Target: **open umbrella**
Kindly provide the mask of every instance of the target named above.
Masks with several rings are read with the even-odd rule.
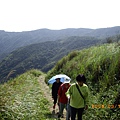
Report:
[[[65,81],[63,80],[69,79],[67,80],[71,80],[71,78],[64,74],[59,74],[54,76],[50,79],[49,79],[48,83],[51,84],[52,84],[57,80],[55,79],[60,78],[60,81],[63,82]]]

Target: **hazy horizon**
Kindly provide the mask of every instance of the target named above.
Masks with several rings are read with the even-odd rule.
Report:
[[[11,1],[5,0],[0,0],[0,30],[11,32],[34,31],[33,30],[43,29],[58,30],[72,28],[83,28],[94,29],[105,28],[109,27],[120,26],[120,18],[119,13],[120,9],[119,4],[119,0],[9,0]]]

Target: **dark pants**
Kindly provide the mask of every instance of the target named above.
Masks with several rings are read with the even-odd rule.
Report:
[[[53,97],[54,101],[53,102],[55,105],[57,102],[57,95],[56,95],[54,96]]]
[[[71,112],[71,120],[75,120],[76,116],[77,113],[78,119],[76,120],[82,120],[82,114],[84,110],[84,108],[75,108],[70,106]]]

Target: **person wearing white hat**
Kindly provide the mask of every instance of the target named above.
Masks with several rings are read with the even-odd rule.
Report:
[[[60,106],[60,110],[58,116],[58,118],[63,117],[63,112],[66,107],[67,110],[67,106],[68,98],[66,96],[66,94],[65,94],[70,86],[70,79],[65,79],[63,84],[61,84],[60,88],[59,86],[58,95],[58,101]]]

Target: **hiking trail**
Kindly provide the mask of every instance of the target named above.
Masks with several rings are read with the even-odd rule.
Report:
[[[57,114],[56,114],[59,110],[57,105],[56,104],[55,114],[52,114],[53,108],[53,100],[51,94],[51,90],[47,84],[45,82],[45,75],[40,75],[38,79],[42,93],[43,93],[45,98],[50,102],[50,104],[49,108],[51,112],[51,116],[54,118],[57,118]],[[60,120],[65,120],[66,113],[65,109],[63,113],[64,113],[64,118],[60,118]]]

